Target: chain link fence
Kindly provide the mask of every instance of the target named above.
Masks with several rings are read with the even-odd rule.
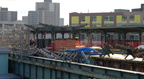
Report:
[[[26,26],[14,26],[16,27],[8,25],[0,29],[0,46],[2,47],[6,47],[10,49],[13,53],[17,54],[22,57],[22,56],[26,55],[27,57],[29,53],[28,54],[29,48],[29,39],[30,35],[29,37],[30,33],[30,31],[27,27],[26,29]]]

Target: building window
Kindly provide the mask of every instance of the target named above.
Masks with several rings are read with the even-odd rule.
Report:
[[[114,16],[110,16],[109,19],[110,21],[114,21]]]
[[[114,16],[104,16],[104,21],[114,21]]]
[[[96,27],[96,24],[92,24],[92,27]]]
[[[131,15],[129,18],[130,21],[134,21],[134,15]]]
[[[104,16],[104,21],[108,21],[108,16]]]
[[[80,19],[81,21],[85,21],[85,16],[81,16]]]
[[[92,21],[96,21],[96,16],[92,16]]]
[[[102,26],[106,27],[110,26],[111,28],[113,26],[114,28],[114,24],[112,23],[106,23]]]
[[[127,19],[127,17],[123,15],[122,17],[122,21],[126,21]]]

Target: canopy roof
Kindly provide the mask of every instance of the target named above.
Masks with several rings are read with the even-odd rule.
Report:
[[[121,33],[126,32],[144,32],[144,25],[133,25],[129,26],[116,26],[102,27],[89,27],[79,28],[82,30],[92,30],[96,31],[109,32],[123,32]]]
[[[61,32],[65,32],[63,31],[68,32],[73,32],[74,31],[75,33],[76,29],[78,31],[89,31],[87,30],[91,31],[104,32],[119,32],[120,34],[120,32],[124,33],[125,31],[125,33],[130,32],[140,32],[138,33],[144,32],[144,25],[136,25],[122,26],[114,26],[100,27],[84,27],[84,25],[83,25],[76,27],[59,27],[43,24],[40,25],[39,24],[37,28],[35,26],[25,25],[28,26],[33,29],[38,29],[38,30],[42,32],[42,31],[45,32],[51,32],[49,31],[55,32],[53,31]],[[53,27],[55,28],[52,28]]]

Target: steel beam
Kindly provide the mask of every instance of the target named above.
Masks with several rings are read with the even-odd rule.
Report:
[[[36,66],[36,69],[37,68],[35,72],[38,73],[34,75],[40,75],[39,71],[42,72],[41,68],[48,69],[49,69],[49,73],[50,79],[53,79],[57,77],[55,71],[61,71],[61,76],[62,74],[61,78],[64,74],[67,78],[74,79],[88,78],[92,78],[109,79],[144,79],[144,73],[132,71],[127,70],[117,69],[105,67],[90,65],[77,63],[71,62],[66,62],[58,60],[50,59],[39,57],[32,57],[28,58],[24,60],[19,60],[12,58],[8,58],[12,61],[23,63],[31,65]],[[65,74],[65,73],[71,73],[66,75]],[[34,79],[38,79],[40,78],[36,78]],[[35,68],[33,69],[34,71],[35,69]],[[42,78],[44,77],[39,77]],[[32,68],[30,69],[32,70]],[[45,72],[47,71],[43,71]],[[44,74],[46,73],[42,73]]]

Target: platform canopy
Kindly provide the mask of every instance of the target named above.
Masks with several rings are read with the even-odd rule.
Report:
[[[121,33],[126,32],[126,33],[129,32],[144,32],[144,25],[133,25],[129,26],[115,26],[101,27],[89,27],[79,28],[82,30],[90,30],[95,31],[108,32],[120,32],[118,33],[123,32]]]
[[[53,33],[58,32],[67,32],[68,33],[69,32],[74,33],[78,30],[83,27],[85,27],[86,24],[81,25],[77,26],[58,26],[50,25],[41,23],[37,25],[24,25],[27,26],[29,28],[31,28],[31,32],[33,29],[34,31],[43,32],[49,32]]]

